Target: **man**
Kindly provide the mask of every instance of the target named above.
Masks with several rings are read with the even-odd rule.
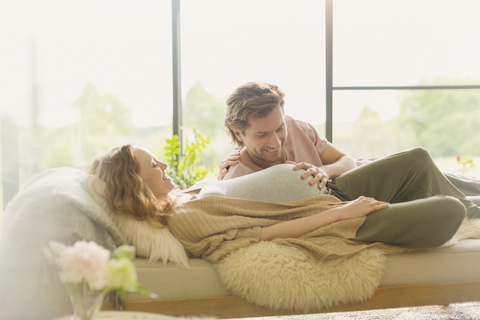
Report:
[[[306,178],[309,174],[315,177],[310,182],[311,186],[320,181],[319,188],[322,189],[328,181],[337,177],[347,171],[356,167],[354,160],[349,156],[337,149],[325,139],[320,137],[317,132],[310,124],[296,120],[284,114],[284,92],[277,86],[264,83],[248,83],[235,90],[227,102],[227,109],[224,123],[233,142],[240,147],[245,147],[240,152],[237,165],[234,161],[226,162],[223,167],[230,166],[227,173],[227,168],[221,171],[219,178],[229,179],[258,171],[280,163],[291,162],[299,163],[294,168],[307,170],[302,177]]]
[[[227,108],[224,123],[233,142],[242,149],[237,157],[231,157],[222,163],[219,179],[229,179],[252,173],[285,162],[294,164],[294,170],[305,169],[302,179],[311,175],[315,178],[309,184],[314,185],[319,181],[318,188],[322,189],[326,184],[330,193],[343,200],[350,201],[361,195],[372,197],[378,200],[399,202],[422,198],[427,198],[435,194],[452,196],[459,199],[466,207],[468,216],[480,217],[480,209],[448,181],[445,176],[440,172],[427,152],[420,148],[403,152],[357,167],[353,159],[337,149],[325,139],[321,138],[311,125],[284,115],[284,93],[278,86],[265,83],[250,82],[237,88],[227,100]],[[406,187],[413,183],[414,187]],[[413,176],[413,171],[419,173]]]

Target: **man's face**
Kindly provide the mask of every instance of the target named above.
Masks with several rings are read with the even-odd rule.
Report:
[[[236,138],[243,142],[253,162],[260,166],[265,168],[285,161],[283,147],[287,134],[287,130],[281,108],[278,108],[265,117],[251,117],[247,119],[250,125],[245,131],[243,135],[241,132],[235,132]]]

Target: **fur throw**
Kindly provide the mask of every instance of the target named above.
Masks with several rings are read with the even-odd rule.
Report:
[[[232,293],[241,297],[254,304],[275,310],[284,309],[297,312],[315,312],[342,303],[360,302],[372,297],[381,280],[385,267],[386,255],[407,250],[396,247],[392,247],[388,249],[368,248],[347,258],[337,258],[332,260],[316,261],[308,257],[304,251],[294,247],[280,245],[273,242],[260,242],[233,252],[217,264],[217,269],[222,281]],[[463,239],[480,237],[480,220],[465,220],[453,239],[443,246],[450,246]]]

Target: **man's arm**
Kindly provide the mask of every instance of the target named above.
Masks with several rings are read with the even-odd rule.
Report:
[[[287,163],[295,164],[293,170],[303,169],[307,170],[302,175],[302,180],[311,175],[315,177],[310,181],[310,185],[314,185],[319,182],[318,188],[321,189],[326,185],[327,181],[333,179],[350,170],[356,167],[354,159],[334,147],[331,143],[327,143],[325,149],[320,156],[323,164],[320,168],[304,162],[298,163],[287,161]]]
[[[320,156],[321,159],[324,165],[320,168],[327,174],[328,180],[333,179],[339,176],[345,172],[357,167],[353,158],[340,151],[334,147],[331,143],[327,143],[325,150]]]

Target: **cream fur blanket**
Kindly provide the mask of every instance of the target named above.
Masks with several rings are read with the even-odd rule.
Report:
[[[302,250],[292,247],[282,246],[272,242],[259,242],[231,253],[217,265],[217,269],[223,283],[235,294],[254,304],[276,310],[283,309],[299,312],[312,312],[342,303],[360,302],[372,297],[381,280],[385,267],[386,255],[406,250],[395,248],[387,250],[375,248],[366,249],[348,258],[339,258],[328,261],[315,261],[309,258]],[[480,237],[480,220],[466,220],[452,240],[444,246],[450,246],[463,239]]]

